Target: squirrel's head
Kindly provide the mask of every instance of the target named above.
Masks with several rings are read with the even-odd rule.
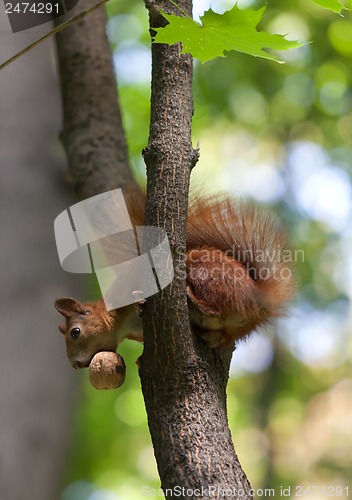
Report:
[[[113,317],[106,309],[103,302],[99,301],[95,303],[81,303],[74,299],[65,297],[55,301],[55,307],[64,317],[66,322],[59,325],[59,330],[65,337],[67,353],[71,365],[76,369],[81,368],[88,367],[95,354],[101,351],[111,351],[115,352],[117,347],[117,341],[113,326]]]

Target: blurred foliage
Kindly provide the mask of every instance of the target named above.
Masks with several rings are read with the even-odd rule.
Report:
[[[352,265],[350,260],[352,239],[351,164],[352,122],[351,68],[352,48],[352,15],[346,10],[343,17],[318,7],[312,0],[269,0],[262,25],[267,31],[285,34],[306,44],[301,48],[287,53],[285,66],[236,53],[203,65],[195,60],[194,83],[195,109],[193,128],[194,144],[200,143],[201,158],[192,175],[192,184],[198,191],[227,190],[237,195],[252,196],[278,212],[289,235],[294,255],[298,294],[287,316],[261,336],[255,335],[235,351],[228,391],[229,421],[240,460],[254,488],[277,488],[291,486],[293,495],[295,486],[350,485],[352,458],[352,379],[351,372],[352,346],[351,327]],[[119,350],[125,359],[129,376],[119,391],[99,392],[89,386],[87,373],[82,374],[83,391],[76,415],[70,460],[61,496],[62,500],[142,499],[142,486],[159,487],[158,479],[135,362],[143,347],[126,340]],[[119,83],[119,90],[133,167],[142,183],[145,172],[140,150],[147,144],[149,123],[150,67],[148,17],[143,2],[112,0],[107,4],[110,16],[109,30]],[[241,0],[238,7],[261,8],[261,1]],[[214,11],[232,7],[232,2],[212,2]],[[326,497],[321,490],[313,496],[318,500]]]

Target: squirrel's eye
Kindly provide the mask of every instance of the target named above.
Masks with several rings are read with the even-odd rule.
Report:
[[[76,327],[72,329],[71,328],[70,334],[73,340],[77,340],[78,336],[79,337],[81,330],[80,332],[80,328]]]

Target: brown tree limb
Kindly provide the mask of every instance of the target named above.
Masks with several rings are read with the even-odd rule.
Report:
[[[127,147],[117,93],[117,86],[113,68],[111,52],[106,33],[106,17],[105,10],[101,8],[60,33],[56,36],[61,84],[64,118],[64,124],[61,136],[66,151],[71,177],[78,195],[86,198],[118,187],[125,188],[136,187],[129,165]],[[87,8],[97,2],[91,0],[86,0],[85,4]]]
[[[235,453],[228,425],[226,405],[226,387],[232,351],[228,350],[213,350],[192,335],[187,314],[187,299],[185,281],[185,241],[190,173],[198,153],[191,146],[191,123],[193,111],[192,84],[192,59],[190,55],[181,55],[181,44],[170,46],[154,44],[152,48],[152,93],[150,135],[148,145],[144,152],[147,169],[147,190],[146,225],[154,225],[164,228],[168,234],[177,276],[170,285],[160,293],[148,299],[144,319],[144,351],[140,361],[140,375],[148,416],[148,420],[163,490],[169,499],[177,496],[177,488],[185,488],[182,497],[193,498],[205,487],[204,497],[208,487],[214,488],[212,497],[221,497],[221,490],[232,490],[232,498],[250,498],[250,486]],[[179,11],[166,0],[148,0],[146,4],[149,10],[151,28],[164,25],[166,21],[159,14],[160,9],[180,15]],[[192,0],[181,0],[177,4],[190,15],[192,8]]]

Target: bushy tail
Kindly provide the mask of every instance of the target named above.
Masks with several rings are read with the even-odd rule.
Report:
[[[223,195],[214,195],[206,198],[195,197],[191,202],[188,216],[187,249],[202,248],[213,248],[218,249],[242,264],[247,270],[261,296],[260,300],[266,304],[272,315],[280,314],[279,308],[293,297],[295,287],[292,272],[292,256],[287,247],[285,233],[278,220],[274,215],[251,202],[233,199]]]

